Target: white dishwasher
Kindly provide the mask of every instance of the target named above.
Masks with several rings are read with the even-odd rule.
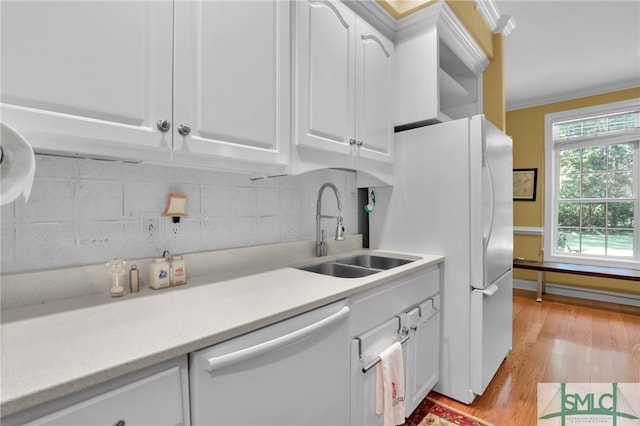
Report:
[[[349,308],[344,300],[314,310],[190,354],[189,375],[190,382],[191,422],[193,426],[238,425],[344,425],[349,423],[350,404],[349,399],[349,343],[348,322]]]

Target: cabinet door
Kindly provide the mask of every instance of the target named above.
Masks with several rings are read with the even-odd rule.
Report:
[[[188,385],[187,356],[176,359],[165,362],[94,387],[2,419],[3,425],[10,426],[20,425],[33,426],[107,425],[190,425]]]
[[[410,338],[407,344],[406,377],[406,415],[409,416],[417,407],[437,382],[439,377],[440,325],[440,297],[437,295],[426,301],[409,313],[409,317],[416,309],[420,318],[410,325]]]
[[[407,35],[400,31],[395,39],[395,68],[396,72],[394,76],[395,112],[394,125],[404,130],[424,125],[437,123],[446,120],[440,115],[439,94],[438,32],[436,24],[427,25],[419,32],[415,34],[407,30]]]
[[[308,0],[297,2],[296,93],[296,141],[298,145],[349,154],[350,150],[349,140],[354,137],[354,64],[355,13],[339,2]]]
[[[209,165],[225,166],[225,161],[244,160],[248,162],[287,165],[290,144],[289,123],[290,6],[288,2],[274,1],[179,1],[175,4],[176,47],[175,64],[174,132],[175,158],[182,162],[203,162]],[[186,136],[178,132],[178,125],[188,125],[192,131]]]
[[[356,116],[356,141],[363,143],[358,149],[357,155],[381,161],[392,161],[391,152],[393,137],[392,108],[393,107],[392,78],[393,44],[380,33],[362,19],[358,18],[356,24]]]
[[[171,134],[159,132],[156,124],[159,119],[171,120],[172,38],[173,3],[169,1],[137,1],[133,2],[91,1],[1,1],[1,109],[2,119],[22,134],[37,151],[42,151],[140,159],[169,159],[171,150]]]

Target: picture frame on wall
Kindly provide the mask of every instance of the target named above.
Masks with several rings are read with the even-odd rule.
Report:
[[[536,201],[537,172],[537,168],[526,168],[524,169],[513,169],[513,201]]]

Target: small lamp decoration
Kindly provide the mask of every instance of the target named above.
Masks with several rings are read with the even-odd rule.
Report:
[[[182,216],[187,216],[185,209],[186,205],[186,200],[187,196],[184,194],[173,193],[169,193],[166,206],[164,210],[161,215],[164,216],[168,216],[172,217],[173,223],[179,223]]]

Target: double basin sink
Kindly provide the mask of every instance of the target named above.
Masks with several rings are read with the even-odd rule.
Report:
[[[413,262],[413,260],[376,255],[363,254],[359,255],[341,258],[334,260],[297,268],[306,271],[342,278],[358,278],[374,274],[382,271],[387,270]]]

